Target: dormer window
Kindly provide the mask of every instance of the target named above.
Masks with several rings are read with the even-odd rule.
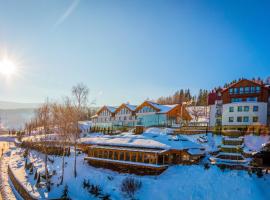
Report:
[[[240,94],[243,94],[244,93],[244,89],[245,88],[241,87],[239,89]]]
[[[249,87],[245,87],[245,93],[249,93],[250,89]]]
[[[258,93],[262,90],[261,89],[258,85],[256,88],[256,93]]]

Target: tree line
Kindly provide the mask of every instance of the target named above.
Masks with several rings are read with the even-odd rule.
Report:
[[[209,94],[208,90],[202,89],[200,89],[197,95],[192,95],[190,91],[190,89],[181,89],[177,91],[172,95],[164,97],[163,96],[158,98],[156,101],[157,103],[164,104],[169,104],[167,105],[174,104],[180,104],[184,102],[192,102],[192,105],[205,106],[207,105],[207,101],[208,95]]]

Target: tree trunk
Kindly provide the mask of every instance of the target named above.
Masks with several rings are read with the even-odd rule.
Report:
[[[48,161],[48,155],[49,154],[45,153],[45,176],[46,180],[46,184],[47,188],[49,183],[48,182],[48,169],[47,165]]]
[[[64,174],[65,160],[65,146],[64,148],[62,158],[62,173],[60,185],[62,185],[64,180]]]
[[[76,179],[77,175],[76,165],[77,159],[77,144],[75,141],[74,149],[75,153],[74,157],[75,155],[74,162],[74,176]]]

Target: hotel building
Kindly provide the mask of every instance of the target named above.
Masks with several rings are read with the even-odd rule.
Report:
[[[246,129],[248,130],[256,128],[261,128],[260,129],[269,125],[269,106],[270,100],[269,95],[270,87],[260,81],[255,81],[243,79],[230,85],[226,88],[216,90],[210,93],[208,97],[208,103],[210,106],[210,121],[209,123],[211,127],[217,127],[222,126],[223,129]]]

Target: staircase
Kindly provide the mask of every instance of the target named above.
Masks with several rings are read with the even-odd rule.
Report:
[[[222,144],[220,148],[220,152],[217,155],[210,158],[211,163],[214,164],[232,166],[247,166],[249,162],[243,155],[244,139],[240,131],[236,130],[231,130],[229,131],[224,131],[223,133]]]

